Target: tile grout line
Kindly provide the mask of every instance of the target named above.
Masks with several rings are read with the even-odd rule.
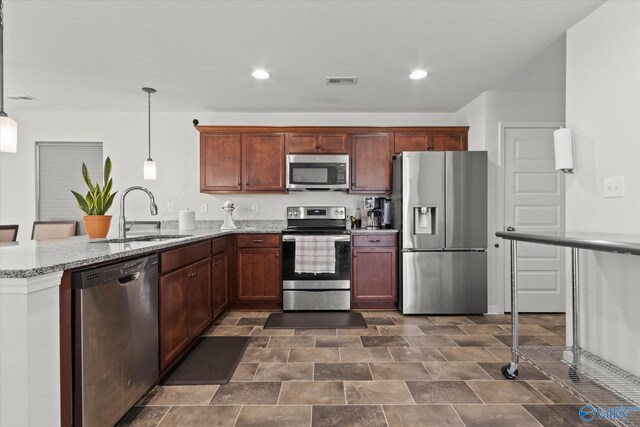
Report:
[[[240,405],[240,409],[236,415],[234,422],[232,426],[235,427],[239,418],[240,414],[242,411],[245,405]]]
[[[167,415],[172,408],[174,406],[173,405],[169,406],[169,407],[165,413],[160,419],[156,425],[156,427],[158,426]]]
[[[452,403],[448,405],[452,409],[460,421],[464,426],[468,426],[467,425],[462,419],[459,413],[458,413]]]
[[[389,423],[384,409],[384,405],[382,404],[380,404],[381,409],[383,414],[384,419],[387,427],[389,426]]]

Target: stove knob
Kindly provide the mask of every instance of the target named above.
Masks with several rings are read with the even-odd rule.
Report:
[[[298,211],[294,211],[293,214],[293,215],[297,217],[299,213]]]

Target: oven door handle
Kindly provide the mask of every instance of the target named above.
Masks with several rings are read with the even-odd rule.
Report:
[[[350,241],[351,239],[352,238],[348,235],[344,235],[346,236],[331,236],[333,237],[335,241]],[[282,241],[288,241],[286,242],[295,241],[296,236],[292,235],[283,235],[282,237]]]

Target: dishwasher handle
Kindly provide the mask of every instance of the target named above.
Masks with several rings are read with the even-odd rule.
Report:
[[[119,284],[125,286],[129,283],[138,279],[140,275],[140,272],[136,272],[134,273],[125,275],[118,278],[117,280]]]

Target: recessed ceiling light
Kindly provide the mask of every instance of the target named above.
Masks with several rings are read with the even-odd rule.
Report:
[[[415,80],[423,79],[424,78],[428,75],[427,71],[423,70],[415,70],[409,75],[410,79]]]
[[[261,79],[261,80],[270,78],[270,74],[266,71],[261,69],[256,69],[252,74],[253,77],[257,79]]]

